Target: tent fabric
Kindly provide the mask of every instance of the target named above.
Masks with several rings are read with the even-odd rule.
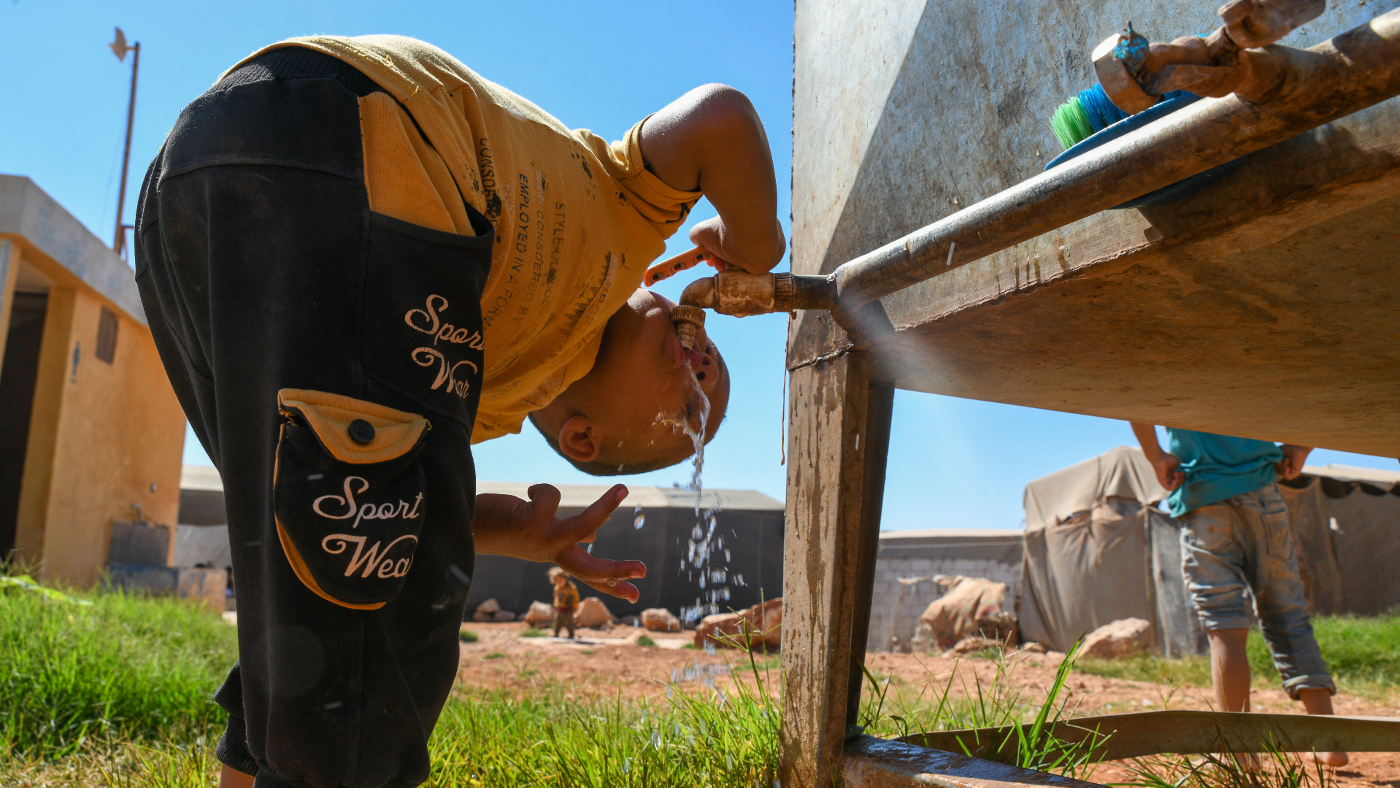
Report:
[[[1078,513],[1087,511],[1109,498],[1127,499],[1145,504],[1154,504],[1166,498],[1170,493],[1157,482],[1154,470],[1141,450],[1134,447],[1120,446],[1105,453],[1035,480],[1026,486],[1024,496],[1027,532],[1037,531],[1054,525]]]
[[[1026,524],[1022,595],[1017,607],[1021,637],[1063,651],[1096,627],[1133,616],[1153,623],[1154,650],[1169,657],[1205,652],[1206,642],[1185,587],[1180,548],[1180,522],[1154,506],[1166,496],[1140,449],[1122,447],[1031,482],[1025,490]],[[1336,477],[1321,475],[1334,469],[1309,466],[1311,473],[1280,485],[1298,552],[1300,571],[1311,607],[1317,613],[1378,614],[1400,604],[1400,584],[1392,582],[1400,561],[1400,484],[1389,483],[1385,472],[1357,473],[1357,468],[1335,468]]]
[[[1067,651],[1078,639],[1097,628],[1117,620],[1135,617],[1153,621],[1157,618],[1150,577],[1153,572],[1146,508],[1135,500],[1114,496],[1050,526],[1026,532],[1023,598],[1019,609],[1022,640],[1039,642],[1059,651]]]

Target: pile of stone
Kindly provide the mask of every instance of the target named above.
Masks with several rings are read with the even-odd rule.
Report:
[[[1004,609],[1008,585],[981,578],[939,575],[934,581],[946,589],[944,594],[929,605],[921,616],[919,624],[911,641],[912,651],[919,652],[952,649],[966,639],[975,638],[996,644],[1014,645],[1017,641],[1017,628],[1014,616]],[[964,645],[964,653],[983,650],[975,641]]]
[[[495,598],[490,598],[478,605],[473,614],[472,621],[479,623],[504,623],[516,620],[516,616],[514,612],[502,609]]]
[[[777,598],[739,612],[709,615],[702,619],[695,632],[694,643],[697,648],[703,648],[708,645],[729,648],[746,646],[751,649],[776,649],[780,647],[780,639],[782,616],[782,598]]]

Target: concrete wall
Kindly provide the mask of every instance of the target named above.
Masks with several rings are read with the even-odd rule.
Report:
[[[95,583],[106,560],[112,521],[133,519],[138,505],[145,520],[175,525],[178,510],[180,469],[185,420],[158,357],[137,298],[131,269],[28,179],[0,175],[0,237],[20,251],[20,274],[10,278],[10,288],[47,291],[48,299],[15,534],[16,557],[42,565],[42,578],[84,585]],[[103,309],[117,316],[117,338],[111,364],[95,356]]]
[[[867,651],[907,650],[920,616],[930,603],[942,596],[944,590],[931,579],[937,575],[961,576],[987,579],[1009,584],[1005,609],[1013,613],[1021,586],[1022,536],[1020,532],[980,530],[882,531],[877,562],[867,641]],[[901,584],[899,579],[919,579],[914,583]]]

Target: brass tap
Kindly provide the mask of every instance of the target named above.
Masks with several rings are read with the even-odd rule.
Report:
[[[671,318],[682,346],[686,350],[693,350],[698,329],[704,325],[705,313],[699,306],[680,304],[673,308]]]
[[[1128,26],[1127,32],[1107,37],[1092,53],[1096,73],[1109,99],[1125,112],[1136,113],[1153,106],[1164,94],[1181,89],[1205,96],[1222,97],[1234,94],[1247,101],[1264,104],[1278,89],[1294,59],[1292,51],[1269,45],[1322,13],[1326,0],[1231,0],[1217,10],[1223,25],[1206,37],[1186,36],[1167,43],[1152,43]]]

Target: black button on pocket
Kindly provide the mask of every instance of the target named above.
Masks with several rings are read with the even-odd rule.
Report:
[[[348,433],[352,440],[359,444],[364,445],[370,444],[375,439],[375,428],[366,420],[357,418],[351,421],[348,426]]]
[[[352,609],[376,609],[397,597],[411,568],[429,503],[420,456],[430,425],[421,416],[326,392],[285,389],[279,392],[279,408],[286,418],[279,437],[274,495],[278,536],[293,571],[309,589],[326,600]]]

